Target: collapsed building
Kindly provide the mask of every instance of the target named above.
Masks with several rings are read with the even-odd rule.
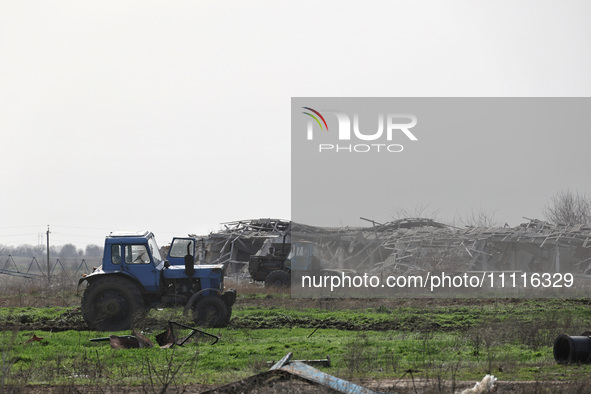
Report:
[[[223,223],[224,229],[202,238],[201,260],[208,263],[224,263],[229,265],[231,273],[244,272],[251,255],[264,254],[275,248],[284,248],[288,254],[292,241],[309,242],[319,245],[323,267],[362,270],[366,272],[406,275],[424,272],[516,271],[531,272],[567,272],[580,275],[591,275],[591,227],[583,225],[553,225],[533,218],[515,227],[482,227],[474,226],[459,228],[424,218],[406,218],[382,224],[374,222],[368,227],[318,227],[277,219],[254,219]]]

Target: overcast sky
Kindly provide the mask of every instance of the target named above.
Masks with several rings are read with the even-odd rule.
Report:
[[[163,245],[173,236],[217,230],[220,222],[259,217],[290,218],[290,97],[318,97],[591,96],[591,4],[587,1],[325,1],[280,2],[276,1],[106,1],[94,2],[1,0],[0,5],[0,150],[2,190],[0,194],[0,244],[38,243],[48,224],[55,244],[101,244],[110,230],[152,230]],[[587,166],[585,158],[574,158],[573,165]],[[572,187],[591,192],[579,183]]]

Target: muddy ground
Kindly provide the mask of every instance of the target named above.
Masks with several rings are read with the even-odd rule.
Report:
[[[351,380],[354,383],[378,392],[391,393],[420,393],[424,394],[448,392],[458,392],[475,387],[476,381],[457,381],[414,379],[388,379],[372,380],[366,379],[364,380]],[[517,381],[513,382],[503,381],[497,381],[492,392],[500,394],[511,393],[570,393],[591,393],[591,382],[575,382]],[[149,387],[138,387],[102,386],[98,388],[94,386],[83,386],[69,385],[61,386],[33,385],[29,386],[14,388],[21,392],[40,394],[45,393],[75,393],[96,392],[106,394],[124,393],[131,394],[151,392]],[[301,381],[294,380],[260,385],[248,392],[252,394],[297,394],[324,393],[331,392],[322,386],[315,386]],[[217,390],[215,385],[207,385],[193,384],[174,387],[169,387],[168,393],[194,393],[223,394],[238,393],[241,391],[225,390]],[[12,388],[5,387],[8,393]]]
[[[400,308],[426,308],[447,306],[458,307],[464,306],[493,307],[499,307],[510,304],[515,305],[526,301],[522,299],[292,299],[287,296],[279,297],[270,294],[262,297],[238,298],[235,308],[259,307],[264,308],[287,308],[300,309],[313,308],[329,310],[360,310],[370,308],[386,308],[391,311]],[[0,322],[0,330],[13,330],[17,329],[52,331],[62,331],[71,330],[82,331],[88,329],[82,318],[80,307],[80,299],[74,296],[53,298],[34,295],[22,295],[15,300],[14,296],[0,295],[0,307],[16,306],[21,307],[44,307],[59,306],[68,307],[67,311],[57,318],[53,319],[46,319],[42,318],[34,319],[26,315],[9,322],[4,321]],[[233,318],[231,325],[236,328],[260,329],[265,328],[298,327],[329,328],[348,330],[359,330],[358,324],[340,321],[334,322],[308,319],[300,321],[289,316],[285,316],[261,323],[255,320]],[[383,323],[377,322],[364,325],[362,329],[380,331],[398,329],[390,323]],[[158,330],[164,323],[150,316],[145,319],[142,325],[143,329],[153,327]],[[433,325],[432,330],[437,331],[444,329]],[[588,300],[580,300],[581,303],[588,303]]]

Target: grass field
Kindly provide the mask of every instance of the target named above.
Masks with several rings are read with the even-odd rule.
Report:
[[[284,294],[244,289],[235,306],[230,327],[206,330],[221,337],[217,344],[211,346],[205,338],[171,349],[138,349],[112,350],[106,342],[91,342],[90,338],[105,337],[112,333],[87,331],[77,308],[78,298],[64,296],[55,298],[68,305],[38,307],[28,306],[40,293],[20,297],[21,307],[13,294],[1,297],[0,302],[13,305],[0,308],[2,386],[13,388],[47,385],[61,387],[134,387],[141,391],[159,391],[163,388],[190,386],[199,389],[230,382],[268,369],[270,361],[276,361],[291,351],[296,359],[319,359],[330,355],[332,366],[321,370],[352,381],[395,381],[401,379],[428,379],[433,382],[478,381],[489,372],[503,381],[576,382],[578,389],[588,388],[591,365],[557,365],[553,358],[552,343],[559,333],[578,335],[589,328],[591,310],[588,300],[452,300],[448,299],[348,300],[295,300]],[[147,318],[137,323],[137,328],[154,341],[154,335],[165,330],[168,319],[191,324],[179,309],[151,310]],[[44,339],[38,342],[26,343],[34,334]]]

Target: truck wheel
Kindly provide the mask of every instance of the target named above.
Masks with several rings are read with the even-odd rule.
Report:
[[[117,331],[126,330],[132,327],[135,318],[141,316],[145,311],[144,303],[140,291],[136,285],[125,279],[114,277],[108,277],[93,281],[86,289],[83,295],[82,302],[82,309],[83,317],[88,326],[93,329],[99,331]]]
[[[198,326],[213,327],[224,327],[228,325],[230,318],[226,305],[220,297],[210,295],[199,300],[193,308],[192,312],[193,320]]]
[[[288,272],[281,270],[277,270],[270,272],[267,276],[265,280],[265,287],[289,287],[291,280],[290,275]]]

